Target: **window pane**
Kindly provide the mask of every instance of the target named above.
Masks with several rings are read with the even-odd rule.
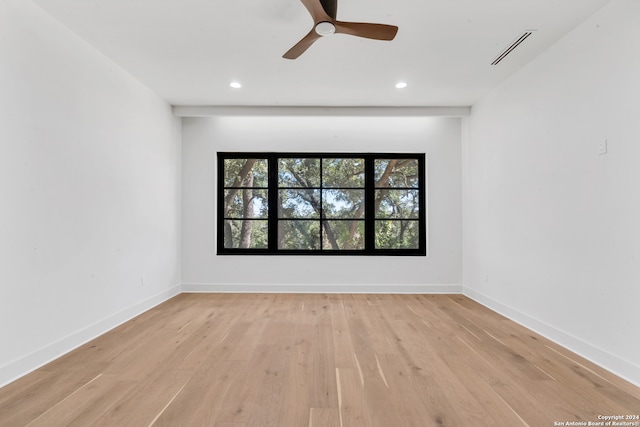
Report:
[[[224,220],[224,248],[267,248],[268,230],[268,221],[264,220]]]
[[[314,158],[280,158],[278,161],[278,187],[320,187],[320,159]]]
[[[320,190],[279,190],[279,207],[278,218],[320,218]]]
[[[418,186],[419,176],[418,159],[377,159],[374,161],[375,181],[375,187],[406,187],[417,188]]]
[[[322,160],[322,186],[326,188],[338,188],[343,187],[360,188],[364,188],[364,159],[352,158],[326,158]]]
[[[320,244],[320,225],[319,221],[291,220],[280,220],[278,223],[278,249],[301,250],[317,250],[321,249]]]
[[[225,187],[260,187],[264,188],[268,186],[268,163],[267,159],[224,159],[224,183]]]
[[[323,209],[324,217],[329,218],[364,218],[364,190],[323,190]]]
[[[410,218],[418,218],[419,212],[419,190],[386,190],[376,190],[375,193],[376,218],[395,218],[399,219]]]
[[[364,221],[342,221],[332,220],[330,221],[323,221],[323,231],[322,235],[323,239],[322,243],[323,249],[344,250],[348,249],[357,250],[364,250]]]
[[[375,245],[376,249],[415,249],[419,248],[419,232],[418,221],[414,220],[410,220],[406,221],[402,220],[395,221],[387,220],[375,220]]]
[[[268,218],[268,190],[244,189],[240,190],[225,190],[225,207],[224,218]]]

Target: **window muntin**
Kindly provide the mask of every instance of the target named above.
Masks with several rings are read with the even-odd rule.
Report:
[[[219,153],[218,176],[222,186],[219,190],[218,205],[218,254],[351,254],[426,255],[425,170],[425,154],[242,153]]]

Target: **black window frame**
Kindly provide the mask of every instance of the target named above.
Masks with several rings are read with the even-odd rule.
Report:
[[[361,256],[381,255],[386,256],[427,256],[427,206],[426,153],[385,153],[325,152],[217,152],[217,219],[216,223],[217,237],[217,255],[256,255]],[[365,249],[359,249],[281,249],[277,248],[278,220],[278,173],[277,166],[279,158],[319,158],[321,163],[323,158],[362,158],[365,162],[365,213],[363,221],[365,225]],[[376,219],[373,215],[375,207],[375,178],[374,163],[375,159],[415,159],[418,163],[418,188],[410,187],[418,191],[419,205],[417,222],[418,226],[418,248],[403,248],[399,249],[375,248],[375,223]],[[234,187],[225,185],[224,164],[225,159],[268,159],[268,187],[268,248],[225,248],[224,230],[226,217],[224,219],[225,190]]]

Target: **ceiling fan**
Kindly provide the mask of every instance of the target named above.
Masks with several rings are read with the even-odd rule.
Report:
[[[395,36],[398,30],[397,26],[382,24],[369,23],[345,22],[336,20],[337,10],[337,0],[301,0],[311,15],[314,22],[314,26],[309,33],[288,51],[283,56],[283,58],[290,59],[296,59],[303,53],[316,41],[322,37],[334,34],[346,34],[366,38],[380,40],[392,40]]]

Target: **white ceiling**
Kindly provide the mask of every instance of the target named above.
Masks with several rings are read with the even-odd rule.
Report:
[[[394,41],[377,41],[345,35],[333,35],[319,40],[297,60],[282,59],[282,55],[312,28],[312,20],[300,0],[32,0],[37,4],[148,86],[173,105],[308,106],[470,106],[485,92],[528,62],[605,4],[609,0],[338,0],[338,20],[384,23],[400,26]],[[499,65],[489,65],[496,56],[526,30],[537,30]],[[408,88],[398,90],[394,86],[399,79],[408,82]],[[235,79],[241,82],[243,89],[231,89],[228,84]]]

